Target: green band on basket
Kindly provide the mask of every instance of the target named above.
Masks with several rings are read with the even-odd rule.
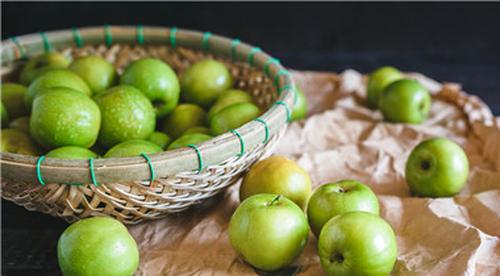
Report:
[[[187,146],[195,150],[195,151],[197,155],[198,161],[198,172],[201,172],[203,169],[203,161],[201,153],[197,146],[193,144],[188,144]]]
[[[236,135],[238,138],[240,142],[240,151],[239,156],[242,156],[244,154],[245,150],[245,144],[243,138],[239,132],[235,130],[231,129],[230,132]]]
[[[155,178],[155,171],[150,158],[146,153],[141,153],[141,156],[147,161],[150,171],[150,183],[154,183],[153,182]]]
[[[95,159],[91,158],[89,160],[89,169],[92,182],[92,183],[96,188],[99,184],[96,179],[94,165],[94,160]]]
[[[143,45],[144,44],[144,40],[143,27],[142,25],[137,25],[136,32],[136,36],[137,42],[139,45]]]
[[[84,47],[83,46],[83,41],[80,34],[78,29],[75,26],[73,29],[72,27],[73,38],[77,47],[78,48]]]
[[[109,25],[105,25],[104,27],[105,37],[105,43],[107,47],[110,47],[112,43],[112,35],[111,30]]]
[[[241,43],[239,39],[233,39],[231,43],[231,58],[234,62],[237,58],[237,49],[236,47]]]
[[[267,76],[270,76],[270,65],[273,64],[280,64],[280,61],[277,59],[273,58],[269,58],[264,65],[264,71]]]
[[[171,47],[174,48],[176,47],[176,35],[177,29],[176,27],[172,27],[170,30],[169,36],[170,42]]]
[[[283,91],[287,90],[291,90],[293,87],[292,85],[288,84],[287,84],[279,88],[278,89],[278,95],[281,95]]]
[[[40,155],[38,159],[36,165],[36,169],[37,179],[39,183],[43,186],[45,186],[46,183],[44,181],[42,177],[41,170],[41,164],[45,157],[44,155]]]
[[[49,52],[53,49],[52,48],[51,44],[47,36],[44,32],[41,32],[39,33],[42,39],[44,46],[44,50],[45,52]]]
[[[286,111],[287,122],[289,122],[291,118],[291,112],[289,108],[286,103],[285,103],[282,101],[278,101],[273,104],[275,105],[280,105],[284,107]]]
[[[256,118],[258,119],[253,120],[259,122],[263,124],[265,128],[265,138],[263,142],[263,144],[267,143],[267,142],[269,138],[269,127],[267,123],[268,122],[266,122],[262,119],[260,118]]]
[[[16,46],[18,48],[21,58],[26,58],[27,56],[23,46],[21,45],[17,39],[17,37],[12,37],[11,40]]]
[[[288,71],[284,69],[280,69],[274,78],[274,83],[275,87],[279,87],[279,83],[280,77],[284,75],[288,75],[289,73]]]
[[[208,51],[209,49],[209,39],[212,34],[209,32],[205,32],[203,36],[202,43],[202,50],[204,51]]]
[[[257,52],[258,53],[263,51],[259,48],[257,47],[253,47],[255,48],[252,48],[248,55],[248,61],[249,65],[253,66],[254,64],[254,56]]]

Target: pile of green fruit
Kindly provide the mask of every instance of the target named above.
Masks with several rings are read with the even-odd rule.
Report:
[[[210,59],[202,60],[189,67],[179,78],[169,65],[161,60],[153,58],[143,58],[130,63],[119,77],[112,64],[98,56],[85,56],[71,61],[61,53],[51,52],[30,59],[22,69],[18,83],[2,83],[2,138],[1,151],[32,155],[44,154],[48,157],[64,159],[83,159],[100,157],[119,157],[136,156],[142,153],[150,154],[175,149],[202,142],[236,128],[258,117],[262,112],[247,92],[233,88],[233,79],[227,67],[221,62]],[[304,118],[307,108],[304,95],[298,90],[298,99],[293,111],[293,119]]]

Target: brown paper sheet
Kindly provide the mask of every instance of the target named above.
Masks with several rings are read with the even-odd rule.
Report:
[[[381,205],[381,216],[391,224],[397,234],[398,258],[393,275],[500,275],[500,118],[494,118],[485,104],[475,97],[466,95],[455,83],[442,85],[421,75],[415,74],[410,75],[421,81],[433,94],[433,104],[429,119],[423,125],[407,125],[383,123],[381,113],[364,108],[366,79],[356,71],[348,70],[340,75],[314,72],[294,72],[296,83],[305,93],[308,99],[310,112],[308,119],[291,124],[276,151],[295,160],[310,173],[314,186],[346,178],[354,178],[370,185],[377,194]],[[178,215],[129,227],[140,248],[141,262],[137,275],[256,275],[255,271],[239,259],[229,243],[227,228],[228,222],[239,202],[236,184],[224,194],[195,209]],[[471,170],[467,186],[459,195],[452,198],[431,199],[410,197],[404,177],[404,166],[411,149],[422,140],[434,136],[443,136],[454,140],[464,147],[469,157]],[[283,274],[323,275],[316,252],[317,241],[311,234],[307,246],[300,258]]]

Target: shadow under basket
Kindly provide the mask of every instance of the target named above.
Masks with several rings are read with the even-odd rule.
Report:
[[[2,173],[2,197],[23,206],[29,210],[35,210],[63,218],[69,222],[86,217],[104,215],[113,217],[127,224],[132,224],[151,219],[157,219],[186,209],[212,197],[237,181],[245,170],[259,159],[269,156],[285,130],[290,117],[294,101],[294,85],[289,73],[274,59],[257,48],[240,42],[211,34],[173,28],[133,26],[104,26],[33,34],[2,41],[2,81],[14,80],[27,58],[49,51],[55,50],[74,58],[91,54],[101,56],[113,63],[120,74],[127,64],[142,57],[156,57],[168,63],[179,75],[194,62],[208,58],[216,59],[227,65],[234,79],[234,87],[247,91],[264,112],[260,117],[236,129],[198,145],[141,157],[80,160],[65,160],[7,153],[2,153],[0,161]]]

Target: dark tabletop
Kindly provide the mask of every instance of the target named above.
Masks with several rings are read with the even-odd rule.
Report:
[[[306,70],[341,71],[349,67],[366,73],[381,65],[393,65],[405,71],[419,71],[439,81],[451,81],[461,83],[466,91],[477,95],[487,103],[496,115],[500,114],[500,3],[483,3],[479,4],[461,3],[315,3],[134,3],[8,3],[2,2],[2,39],[29,33],[74,27],[109,24],[174,26],[212,32],[230,37],[237,37],[246,42],[258,46],[279,59],[289,68]],[[42,214],[28,211],[2,199],[2,275],[58,275],[56,251],[57,239],[67,225],[63,220]]]

